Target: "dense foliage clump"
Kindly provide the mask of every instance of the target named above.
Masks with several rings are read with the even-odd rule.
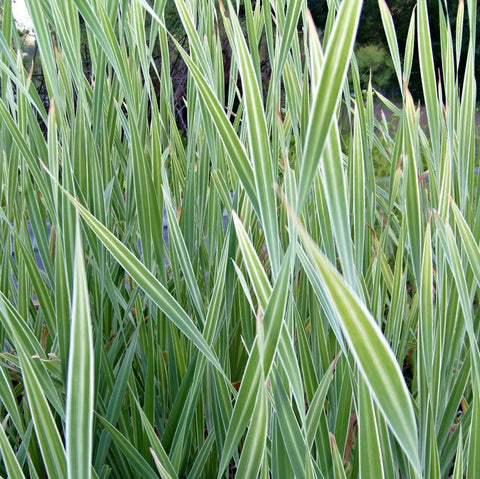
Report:
[[[477,1],[459,2],[454,15],[424,0],[402,3],[409,25],[403,30],[395,1],[375,4],[377,31],[387,43],[355,43],[358,28],[373,3],[355,0],[327,1],[317,13],[306,0],[223,1],[27,0],[36,34],[41,85],[22,56],[8,1],[4,1],[0,46],[0,270],[0,454],[1,477],[91,478],[332,477],[480,477],[480,355],[479,350],[480,222],[475,64]],[[442,41],[435,45],[434,24]]]

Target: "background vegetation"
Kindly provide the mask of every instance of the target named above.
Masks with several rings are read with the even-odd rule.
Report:
[[[438,6],[439,51],[429,27],[430,4],[421,0],[408,13],[407,34],[397,38],[392,13],[383,0],[377,3],[389,54],[398,93],[395,102],[365,78],[354,45],[362,7],[360,0],[328,1],[322,28],[315,25],[304,1],[221,2],[189,0],[164,1],[29,0],[46,92],[40,92],[22,58],[8,0],[3,2],[4,13],[0,38],[0,240],[0,343],[4,346],[0,358],[0,475],[16,478],[167,477],[335,477],[480,477],[480,363],[479,348],[480,225],[475,127],[476,85],[475,76],[477,1],[459,2],[453,19]],[[424,103],[417,105],[409,87],[417,81]],[[177,71],[186,71],[187,84],[175,84]],[[388,176],[375,171],[379,160],[387,167]]]
[[[383,56],[388,52],[388,42],[383,27],[378,2],[374,0],[364,0],[356,41],[357,49],[366,46],[377,48],[376,57]],[[441,16],[447,17],[452,25],[456,24],[459,2],[455,1],[435,0],[427,0],[427,6],[429,13],[430,32],[433,58],[439,72],[443,70],[442,62],[441,31]],[[395,28],[398,41],[400,56],[403,57],[405,51],[409,26],[411,18],[411,14],[417,3],[415,0],[393,0],[388,2]],[[413,55],[412,74],[409,84],[409,88],[415,100],[423,100],[422,87],[418,55]],[[308,0],[308,5],[315,23],[320,26],[324,25],[328,14],[328,2],[324,0]],[[395,78],[386,78],[376,80],[379,87],[391,97],[399,97],[400,93]],[[466,35],[461,38],[461,46],[460,71],[463,76],[469,43]],[[477,59],[475,67],[475,75],[477,79],[480,75],[480,63]],[[480,58],[480,45],[477,40],[475,50],[476,59]],[[480,17],[477,15],[476,24],[477,39],[480,25]],[[468,19],[464,17],[463,29],[468,30]],[[383,65],[389,67],[388,60]]]

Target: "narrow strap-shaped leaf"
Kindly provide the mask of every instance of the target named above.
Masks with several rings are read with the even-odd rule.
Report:
[[[328,133],[334,118],[334,113],[340,98],[352,51],[361,9],[363,2],[359,0],[344,0],[339,10],[333,31],[329,39],[324,61],[318,80],[314,87],[311,112],[304,145],[304,150],[298,184],[298,191],[297,214],[301,213],[310,192],[310,188],[326,142]]]
[[[464,479],[464,455],[463,444],[462,423],[459,424],[460,431],[458,439],[457,449],[455,457],[455,461],[452,479]]]
[[[252,415],[249,427],[240,459],[236,476],[242,479],[257,477],[265,452],[265,442],[267,438],[268,408],[265,388],[265,384],[259,384],[258,388],[257,397],[255,404],[255,414]]]
[[[475,332],[471,306],[465,273],[463,268],[459,250],[451,226],[438,217],[436,219],[437,230],[455,281],[455,285],[458,291],[459,297],[465,323],[461,326],[466,329],[470,342],[470,351],[472,359],[472,372],[474,389],[474,393],[480,390],[480,352]]]
[[[115,443],[125,456],[137,472],[142,478],[156,479],[159,477],[139,452],[127,439],[124,435],[115,428],[111,423],[101,416],[97,414],[97,418],[99,419],[114,441]]]
[[[378,406],[415,470],[420,476],[420,466],[418,454],[417,428],[410,396],[398,364],[378,325],[365,306],[347,285],[336,270],[320,251],[303,227],[299,227],[299,231],[308,256],[314,267],[321,281],[329,302],[335,313],[335,318],[329,319],[333,322],[338,321],[350,347],[351,351],[370,390]]]
[[[104,245],[114,257],[129,273],[134,280],[180,330],[186,337],[190,339],[212,364],[216,368],[223,374],[225,374],[215,354],[205,340],[200,332],[179,304],[167,290],[143,264],[103,225],[84,207],[70,195],[64,191],[64,193],[67,197],[75,206],[82,217]]]
[[[13,120],[3,100],[0,100],[0,116],[13,137],[16,144],[27,163],[38,187],[39,187],[46,200],[47,209],[52,218],[54,215],[54,206],[50,188],[48,188],[44,177],[41,172],[40,163],[35,159],[22,134],[17,124]]]
[[[205,313],[200,291],[196,281],[195,276],[184,238],[181,232],[174,213],[171,201],[170,192],[167,184],[164,184],[164,191],[165,207],[167,212],[168,224],[168,230],[170,246],[173,247],[180,263],[187,286],[187,293],[191,298],[197,314],[203,326],[205,320]]]
[[[404,58],[404,63],[403,67],[405,80],[408,86],[410,77],[413,60],[414,52],[415,35],[416,19],[416,10],[413,10],[410,22],[407,36],[405,45]]]
[[[359,448],[360,472],[359,477],[366,477],[385,478],[381,452],[380,441],[375,414],[374,405],[369,389],[363,379],[359,377],[358,384],[358,416],[359,438]]]
[[[61,98],[55,59],[54,51],[50,36],[49,27],[47,23],[47,19],[51,12],[45,11],[43,2],[39,2],[35,0],[26,0],[28,10],[33,22],[35,29],[36,40],[41,54],[42,62],[42,68],[45,75],[45,79],[48,91],[50,97],[54,97],[59,102],[65,103],[65,99]]]
[[[31,363],[32,359],[28,357],[21,343],[17,341],[16,345],[19,356],[22,369],[23,380],[27,394],[28,402],[41,452],[44,463],[49,477],[67,477],[67,473],[66,456],[62,441],[49,405],[46,399],[41,385],[36,376],[36,373]]]
[[[152,10],[145,0],[136,0],[151,13],[152,17],[170,36],[180,54],[187,65],[192,76],[196,84],[205,107],[211,115],[213,122],[226,149],[231,165],[236,171],[255,210],[259,212],[259,203],[255,191],[255,187],[253,170],[246,154],[245,149],[229,119],[225,111],[209,82],[206,74],[201,67],[185,50],[177,40],[166,28],[164,24]],[[198,34],[188,20],[184,26],[191,42],[191,47],[194,53],[203,57],[201,45],[197,38]],[[184,18],[188,18],[187,13]]]
[[[437,85],[433,58],[432,47],[426,0],[418,0],[418,6],[417,23],[419,62],[422,79],[422,84],[424,95],[430,133],[432,137],[432,143],[434,150],[434,157],[438,159],[439,148],[440,142],[439,138],[440,130],[440,109],[438,99]]]
[[[0,449],[3,461],[5,465],[9,478],[14,479],[24,479],[25,477],[9,442],[4,429],[2,425],[0,425]]]
[[[278,231],[275,187],[277,166],[272,157],[265,112],[263,108],[263,101],[256,75],[252,58],[248,50],[243,33],[236,15],[230,2],[231,21],[233,28],[235,43],[232,47],[236,53],[241,75],[244,94],[243,98],[245,106],[247,125],[247,136],[249,147],[249,153],[252,159],[257,198],[262,199],[259,202],[260,214],[266,242],[274,275],[277,276],[280,266],[280,244],[278,240]]]
[[[321,412],[324,407],[325,399],[335,370],[335,366],[338,358],[337,356],[333,362],[325,373],[319,384],[314,396],[309,406],[307,414],[306,422],[307,442],[310,449],[313,442],[318,428],[321,417]]]
[[[16,348],[21,348],[28,358],[35,357],[39,359],[34,365],[30,363],[30,367],[35,371],[35,378],[40,385],[43,393],[48,399],[62,419],[65,417],[65,413],[64,404],[61,400],[52,380],[44,366],[41,364],[40,359],[46,359],[45,353],[30,327],[26,323],[20,316],[11,303],[1,291],[0,294],[0,320],[3,326],[8,333]]]
[[[233,218],[239,243],[242,252],[243,258],[245,264],[253,287],[258,300],[261,306],[265,307],[268,301],[272,288],[265,271],[260,262],[254,248],[242,223],[235,212],[233,212]]]
[[[308,467],[306,463],[309,459],[307,444],[303,429],[301,430],[294,413],[291,402],[277,370],[271,376],[271,380],[273,392],[275,409],[278,416],[278,422],[281,433],[292,468],[299,477],[305,477]]]
[[[403,87],[403,82],[401,70],[400,57],[397,38],[393,21],[391,13],[385,1],[386,0],[378,0],[384,30],[387,40],[392,58],[400,89],[404,88]]]
[[[167,472],[172,479],[178,477],[176,472],[157,435],[156,435],[152,425],[151,425],[136,398],[134,398],[142,423],[144,429],[148,437],[149,442],[151,448],[157,459],[161,464],[163,469]]]
[[[475,139],[476,125],[475,121],[476,111],[475,107],[476,103],[475,61],[475,55],[471,44],[467,56],[466,67],[462,89],[462,96],[459,121],[458,171],[460,182],[460,205],[463,211],[471,202],[474,194],[473,189],[474,180],[473,176],[475,156]]]
[[[431,407],[431,403],[428,399],[428,406],[426,425],[425,445],[424,472],[424,477],[438,478],[441,477],[440,470],[439,453],[436,439],[435,428],[435,423]]]
[[[431,381],[433,372],[433,349],[434,335],[433,296],[432,253],[430,227],[430,223],[428,223],[425,234],[423,259],[422,264],[422,273],[420,295],[420,301],[419,338],[419,349],[422,352],[421,357],[424,365],[419,365],[424,371],[427,380],[427,384],[431,385]]]
[[[208,436],[199,452],[195,461],[188,475],[187,479],[195,479],[200,476],[204,466],[210,454],[215,443],[215,435],[211,430]]]
[[[288,253],[282,265],[279,277],[271,294],[263,318],[265,329],[262,354],[260,354],[258,345],[256,340],[250,353],[242,379],[239,392],[228,428],[220,462],[219,477],[225,469],[252,415],[257,397],[257,388],[263,373],[267,379],[272,366],[282,328],[282,322],[285,310],[287,298],[287,288],[289,283],[290,261]],[[263,359],[263,367],[259,364]]]
[[[454,215],[456,226],[459,228],[461,241],[464,246],[467,258],[474,273],[479,288],[480,286],[480,248],[468,224],[458,206],[451,200],[450,205]]]
[[[8,413],[10,417],[20,436],[23,436],[25,428],[22,421],[17,403],[12,390],[10,381],[8,380],[3,367],[0,367],[0,400]]]
[[[477,477],[480,473],[480,458],[477,452],[480,445],[480,398],[479,389],[478,386],[474,392],[473,402],[471,406],[473,408],[472,415],[472,420],[470,428],[469,447],[467,457],[467,472],[466,477]]]
[[[415,135],[418,127],[418,123],[415,119],[415,115],[412,95],[407,90],[406,95],[406,104],[404,122],[404,142],[406,155],[405,162],[405,168],[407,171],[407,178],[405,190],[405,195],[406,219],[408,231],[410,248],[412,257],[413,271],[418,285],[420,284],[421,270],[422,246],[422,224],[418,180],[418,163],[420,162],[419,153],[418,142]]]
[[[329,437],[330,441],[331,453],[332,456],[334,479],[346,479],[346,475],[341,456],[334,435],[330,433]]]
[[[80,233],[80,222],[77,218],[76,248],[75,259],[75,272],[73,288],[72,309],[72,316],[70,332],[70,345],[67,384],[66,433],[67,466],[69,477],[90,478],[93,443],[93,419],[94,397],[94,362],[93,339],[87,283],[84,262],[83,248]]]
[[[134,334],[123,359],[108,403],[106,414],[106,420],[112,423],[116,424],[118,420],[124,400],[125,392],[127,385],[128,379],[131,373],[132,364],[136,347],[138,342],[138,328]],[[97,471],[102,468],[109,449],[111,436],[104,430],[100,437],[98,444],[95,449],[95,455],[94,466]]]

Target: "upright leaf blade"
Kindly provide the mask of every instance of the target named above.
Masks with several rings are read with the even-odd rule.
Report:
[[[299,232],[309,258],[321,280],[329,302],[335,313],[335,318],[328,318],[332,321],[338,321],[346,338],[358,366],[379,408],[415,470],[420,475],[421,470],[418,455],[417,427],[411,399],[399,366],[378,325],[365,306],[345,283],[341,276],[321,252],[313,241],[303,228],[299,225]]]
[[[324,61],[318,80],[314,87],[310,118],[307,130],[298,184],[298,192],[297,213],[301,213],[310,192],[310,188],[326,141],[328,133],[334,119],[334,113],[341,95],[343,85],[351,56],[361,9],[364,2],[358,0],[344,0],[338,12],[334,29],[329,39]]]
[[[72,310],[72,318],[70,332],[70,345],[67,386],[66,429],[66,447],[68,476],[74,478],[84,478],[89,479],[91,475],[91,467],[93,440],[94,376],[94,360],[93,339],[87,283],[84,262],[83,249],[80,232],[80,223],[77,217],[76,249],[75,258],[75,273],[73,289]]]

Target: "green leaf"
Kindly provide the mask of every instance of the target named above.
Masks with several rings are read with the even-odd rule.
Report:
[[[35,371],[32,365],[32,358],[29,358],[22,344],[17,342],[16,346],[20,360],[23,378],[27,395],[28,402],[44,463],[49,477],[67,477],[67,468],[65,451],[63,446],[62,441],[53,416]]]
[[[308,446],[311,448],[313,442],[320,422],[322,409],[323,411],[326,396],[335,371],[335,367],[338,359],[338,355],[332,363],[324,375],[318,386],[318,387],[308,409],[306,421],[307,428],[306,429]]]
[[[84,207],[77,201],[64,191],[64,193],[74,205],[79,213],[88,225],[114,257],[128,272],[133,279],[166,315],[196,346],[206,357],[210,363],[223,374],[223,370],[214,352],[206,342],[201,333],[179,304],[167,290],[143,264],[103,225]]]
[[[120,449],[134,469],[141,477],[151,479],[156,479],[159,477],[139,452],[127,439],[124,435],[117,430],[113,425],[104,418],[97,414],[98,418],[104,426],[118,447]]]
[[[294,413],[294,409],[277,370],[271,378],[274,400],[274,405],[276,413],[278,417],[278,422],[281,433],[292,468],[299,477],[306,477],[306,472],[309,468],[308,462],[310,458],[304,432],[301,430]]]
[[[396,33],[391,13],[385,1],[386,0],[378,0],[384,30],[387,40],[392,58],[400,89],[403,90],[403,83],[402,79],[400,57]]]
[[[332,457],[333,461],[333,471],[335,479],[346,479],[346,475],[341,456],[334,435],[330,433],[329,435],[331,452]]]
[[[432,138],[432,143],[436,158],[438,156],[440,141],[440,109],[438,99],[437,84],[433,59],[431,35],[429,25],[427,6],[426,0],[418,0],[417,27],[419,60],[424,95],[430,133]]]
[[[91,467],[93,435],[94,380],[94,360],[93,339],[87,283],[84,264],[83,248],[81,239],[79,218],[77,216],[77,223],[74,284],[73,283],[72,316],[70,334],[70,343],[67,384],[66,435],[67,468],[69,477],[91,478]]]
[[[382,460],[380,441],[375,414],[374,404],[368,387],[363,379],[359,377],[358,384],[359,391],[358,396],[358,418],[359,438],[359,450],[360,472],[359,477],[375,477],[380,479],[385,477]]]
[[[333,266],[319,250],[317,246],[303,228],[299,226],[299,231],[307,254],[319,277],[329,302],[335,314],[335,318],[328,318],[331,323],[339,323],[362,375],[376,403],[415,470],[420,474],[420,466],[418,454],[417,428],[411,399],[399,366],[389,346],[378,325],[366,307],[345,282]],[[320,302],[324,298],[319,297]]]
[[[252,416],[244,444],[237,471],[236,476],[242,479],[246,479],[258,476],[265,450],[265,442],[267,438],[267,433],[268,413],[265,386],[263,384],[259,384],[257,396],[254,409],[256,414]]]
[[[344,0],[338,12],[333,31],[329,39],[323,65],[318,69],[320,72],[319,77],[313,87],[313,96],[304,146],[304,150],[298,182],[298,192],[297,213],[301,214],[309,193],[331,126],[334,121],[334,114],[339,101],[353,48],[359,17],[363,2],[358,0]]]
[[[0,449],[2,456],[3,461],[5,465],[9,478],[16,479],[24,479],[25,477],[9,442],[4,429],[0,424]]]
[[[267,378],[272,367],[282,329],[282,325],[287,299],[287,288],[289,283],[290,261],[288,253],[282,265],[278,279],[268,301],[263,317],[265,331],[261,354],[259,350],[258,339],[253,344],[242,378],[239,392],[228,427],[220,462],[219,477],[227,466],[229,460],[232,456],[241,437],[254,413],[254,407],[258,397],[257,390],[265,386],[260,382],[263,374]],[[263,367],[258,366],[263,359]],[[237,226],[241,226],[239,221]]]
[[[178,477],[176,472],[171,462],[153,428],[141,407],[136,398],[134,398],[141,420],[144,430],[147,435],[152,453],[156,459],[155,462],[161,465],[161,469],[172,479]]]
[[[274,276],[278,274],[280,266],[280,243],[278,239],[278,231],[275,187],[277,166],[273,161],[265,112],[263,108],[263,101],[254,67],[252,57],[248,50],[242,30],[237,17],[234,12],[232,4],[230,2],[230,13],[235,42],[232,46],[236,54],[241,74],[243,89],[246,93],[244,97],[247,125],[247,135],[249,147],[249,153],[252,159],[254,174],[256,193],[259,202],[260,216]]]

